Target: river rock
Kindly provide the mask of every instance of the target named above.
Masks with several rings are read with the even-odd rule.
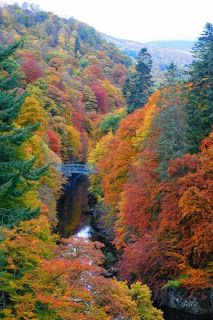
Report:
[[[213,289],[208,289],[194,293],[190,295],[184,288],[178,288],[172,287],[164,290],[161,295],[160,302],[161,305],[176,310],[185,312],[196,315],[212,315],[212,320],[213,318]]]

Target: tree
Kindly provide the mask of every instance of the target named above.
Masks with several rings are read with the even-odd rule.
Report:
[[[12,229],[3,229],[4,241],[0,242],[1,261],[0,266],[1,307],[0,314],[0,319],[33,319],[56,320],[60,319],[69,320],[75,319],[94,320],[126,319],[140,320],[142,316],[149,320],[148,314],[156,313],[156,319],[162,320],[161,312],[152,306],[150,292],[147,287],[138,283],[130,288],[126,283],[113,279],[105,278],[102,274],[106,271],[100,266],[103,262],[102,244],[77,237],[72,237],[66,240],[61,239],[60,244],[56,247],[57,236],[52,234],[47,218],[42,215],[37,219],[24,222]]]
[[[6,47],[2,47],[1,45],[0,50],[0,63],[1,63],[7,59],[13,54],[16,49],[20,47],[23,43],[22,41],[18,41]]]
[[[1,260],[0,267],[1,277],[0,281],[1,293],[1,298],[0,319],[19,319],[23,318],[27,319],[31,319],[35,318],[36,310],[36,301],[38,301],[32,284],[37,285],[39,284],[38,276],[35,282],[36,275],[40,271],[38,268],[44,260],[49,259],[53,256],[53,251],[55,247],[55,243],[56,237],[51,234],[51,230],[47,218],[43,215],[42,217],[23,222],[11,229],[4,228],[2,234],[3,241],[1,241],[0,246]],[[38,308],[38,313],[43,307]]]
[[[45,75],[37,63],[33,54],[29,53],[24,55],[24,61],[22,64],[22,68],[25,74],[25,76],[27,83],[32,83]]]
[[[167,69],[164,75],[165,75],[165,80],[166,78],[165,85],[167,85],[171,86],[178,82],[179,78],[179,74],[177,65],[173,62],[169,65],[168,65]]]
[[[103,83],[101,83],[106,92],[108,96],[109,104],[109,109],[112,111],[119,108],[120,107],[124,106],[125,103],[124,100],[123,96],[120,90],[115,86],[107,79],[106,79],[101,82]]]
[[[40,126],[39,130],[44,131],[46,126],[47,126],[47,114],[36,99],[36,98],[32,96],[27,96],[22,106],[19,114],[16,120],[16,123],[20,126],[22,126],[32,124],[40,124]]]
[[[152,59],[146,48],[142,48],[139,53],[137,59],[136,64],[135,71],[131,72],[127,78],[124,85],[123,93],[127,101],[128,107],[128,112],[131,113],[136,109],[142,107],[147,102],[148,98],[151,93],[151,88],[153,83],[151,79]]]
[[[141,319],[146,320],[162,320],[163,318],[163,312],[154,307],[153,307],[151,299],[151,292],[148,287],[149,286],[143,285],[141,286],[140,282],[135,282],[137,283],[131,285],[131,294],[132,298],[136,301]]]
[[[121,79],[126,77],[127,73],[127,69],[121,64],[117,64],[113,67],[112,71],[112,75],[113,79],[115,82],[115,83],[119,84]]]
[[[80,54],[80,41],[78,35],[75,39],[74,48],[75,56],[77,59],[78,55],[78,51]]]
[[[177,285],[183,285],[189,289],[194,291],[209,288],[211,273],[211,258],[213,235],[211,231],[212,209],[213,203],[211,195],[213,186],[211,170],[212,164],[212,133],[209,138],[204,140],[201,153],[197,155],[191,155],[187,154],[180,158],[171,161],[168,170],[169,180],[162,184],[163,197],[161,206],[162,210],[160,216],[160,244],[166,257],[165,264],[170,274],[171,279],[178,281]],[[168,282],[166,286],[174,285],[174,282]],[[176,272],[172,276],[172,268]]]
[[[97,111],[98,108],[97,101],[96,97],[94,93],[90,88],[91,87],[85,86],[84,90],[84,94],[85,108],[88,111]]]
[[[121,121],[126,115],[126,110],[124,109],[119,109],[115,111],[110,113],[107,113],[107,115],[103,117],[103,118],[99,125],[99,130],[101,135],[106,134],[107,134],[111,129],[114,134],[116,130],[117,130]]]
[[[18,222],[18,221],[28,219],[38,213],[38,202],[35,197],[32,200],[30,207],[27,206],[25,200],[25,195],[30,192],[33,193],[34,187],[33,181],[39,180],[39,177],[47,170],[44,168],[35,168],[36,158],[26,159],[21,148],[24,142],[28,140],[35,133],[39,126],[39,123],[31,123],[21,126],[21,124],[17,126],[15,122],[18,117],[25,98],[25,94],[18,95],[16,87],[6,91],[5,86],[7,76],[7,72],[5,76],[1,76],[0,83],[0,147],[1,151],[0,156],[0,212],[1,224],[4,225],[11,226]],[[0,60],[6,61],[7,59],[13,52],[6,48],[5,51],[1,51],[5,60],[0,57]],[[4,66],[1,62],[1,69],[4,70]],[[8,57],[4,52],[9,52]],[[14,50],[17,48],[14,45]]]
[[[48,140],[50,149],[58,155],[60,156],[61,141],[60,140],[59,135],[52,130],[51,129],[47,129],[46,131],[47,137],[48,135]]]
[[[91,64],[93,65],[89,65],[85,70],[85,74],[92,75],[93,75],[93,78],[96,79],[102,79],[104,78],[101,67],[97,64]]]
[[[191,151],[197,151],[200,142],[203,137],[210,132],[213,119],[213,26],[211,23],[207,23],[204,29],[203,33],[196,43],[193,49],[194,56],[194,60],[192,64],[191,73],[191,85],[189,89],[188,98],[188,102],[186,105],[186,111],[188,115],[188,119],[190,128],[189,133],[189,137],[191,141]]]
[[[20,66],[18,66],[18,65],[12,56],[12,52],[22,45],[22,41],[20,41],[7,47],[0,47],[0,60],[1,68],[0,85],[2,89],[7,90],[12,89],[17,87],[22,89],[24,85],[23,81],[24,75],[22,71]]]
[[[99,111],[103,113],[105,113],[107,112],[109,108],[108,101],[108,96],[106,92],[102,86],[98,83],[93,83],[91,86],[91,88],[94,93],[96,97],[98,108]]]

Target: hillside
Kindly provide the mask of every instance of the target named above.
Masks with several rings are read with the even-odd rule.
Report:
[[[128,287],[126,283],[118,280],[104,277],[102,244],[74,236],[64,240],[58,235],[56,211],[57,201],[63,191],[63,185],[69,186],[68,182],[62,175],[59,169],[62,162],[85,162],[88,149],[94,142],[94,129],[104,116],[110,112],[124,113],[125,102],[120,90],[125,79],[130,61],[113,45],[106,44],[94,29],[73,19],[66,20],[48,12],[41,11],[32,5],[24,4],[21,9],[18,5],[9,6],[5,5],[0,8],[0,173],[0,218],[1,222],[0,263],[0,319],[80,320],[139,319],[150,313],[154,314],[158,320],[163,320],[162,312],[153,307],[149,287],[138,283]]]
[[[121,94],[121,88],[126,76],[128,67],[131,63],[130,59],[122,54],[115,45],[106,43],[93,28],[72,18],[68,19],[61,18],[51,13],[39,11],[26,5],[21,8],[15,5],[9,5],[0,9],[0,45],[7,45],[19,39],[24,39],[22,50],[17,50],[17,59],[23,73],[24,81],[24,88],[34,86],[33,91],[42,102],[44,109],[48,112],[50,127],[46,129],[50,140],[55,139],[53,150],[64,160],[80,161],[85,159],[88,146],[93,139],[93,134],[92,130],[93,124],[107,112],[116,110],[125,106],[125,102]],[[74,146],[68,144],[73,134]],[[78,136],[78,144],[76,141]]]
[[[187,65],[191,63],[192,59],[191,49],[192,49],[194,42],[192,41],[157,41],[142,43],[124,39],[118,39],[108,35],[102,34],[103,38],[109,42],[113,43],[123,51],[128,53],[129,56],[136,57],[137,54],[142,47],[146,47],[152,55],[154,63],[158,63],[158,59],[164,59],[165,63],[168,64],[172,62],[182,65]]]
[[[73,19],[63,19],[51,13],[38,10],[36,6],[24,3],[21,9],[17,4],[0,7],[0,194],[0,275],[0,319],[80,320],[139,319],[150,313],[156,315],[155,319],[163,320],[162,312],[153,307],[149,288],[139,283],[133,284],[130,289],[125,282],[103,276],[107,272],[103,267],[104,257],[101,249],[104,244],[90,241],[74,235],[64,240],[58,233],[57,201],[66,188],[70,187],[69,181],[62,175],[60,168],[62,162],[84,162],[89,148],[95,143],[94,128],[108,112],[124,116],[125,103],[121,90],[131,62],[113,45],[106,44],[94,29]]]
[[[97,167],[97,175],[91,178],[93,192],[105,208],[101,218],[121,256],[119,263],[119,274],[128,281],[145,281],[153,291],[155,299],[163,305],[194,314],[190,319],[197,319],[195,314],[212,314],[211,298],[212,290],[212,242],[213,200],[211,195],[213,191],[212,160],[213,151],[212,132],[213,49],[212,45],[213,24],[207,23],[201,36],[196,43],[196,52],[190,72],[190,83],[178,81],[176,66],[172,65],[167,75],[167,80],[162,87],[147,97],[147,91],[150,86],[151,66],[149,54],[145,48],[139,52],[134,71],[128,75],[123,91],[127,101],[129,114],[123,119],[114,134],[109,130],[103,134],[89,158],[91,163]],[[180,319],[188,319],[187,315],[180,315]]]
[[[157,48],[162,48],[176,50],[180,52],[190,54],[191,50],[192,49],[194,45],[194,41],[186,40],[171,40],[169,41],[154,41],[146,43],[148,45],[153,46]]]
[[[142,43],[129,40],[119,39],[103,34],[103,38],[109,42],[114,44],[118,47],[126,54],[132,58],[135,58],[142,47],[146,47],[152,56],[153,62],[153,75],[155,80],[159,82],[163,77],[163,73],[168,65],[173,62],[183,69],[187,69],[188,65],[192,63],[192,55],[190,51],[193,46],[193,41],[157,41],[145,43]]]
[[[42,11],[35,5],[23,3],[20,8],[17,4],[0,6],[0,284],[0,319],[11,320],[35,319],[40,320],[167,320],[180,319],[207,320],[212,313],[212,252],[213,236],[212,232],[213,182],[212,176],[213,134],[212,130],[213,90],[213,25],[208,22],[196,44],[189,74],[183,78],[186,60],[189,44],[160,42],[148,44],[149,52],[145,47],[139,50],[140,44],[130,41],[104,39],[102,35],[93,28],[73,18],[66,19],[49,12]],[[154,67],[149,51],[154,53]],[[137,59],[130,58],[138,51]],[[178,65],[172,63],[166,68],[173,59]],[[130,56],[124,54],[125,49]]]

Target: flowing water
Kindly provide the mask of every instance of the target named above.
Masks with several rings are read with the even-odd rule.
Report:
[[[58,207],[57,209],[59,221],[58,228],[59,233],[64,237],[69,237],[70,235],[74,235],[85,238],[90,238],[92,233],[91,220],[91,214],[89,214],[89,195],[88,190],[89,184],[87,176],[80,174],[74,174],[67,184],[64,188],[64,192],[58,202]]]
[[[91,225],[91,221],[92,217],[89,206],[89,191],[88,193],[89,182],[87,176],[75,174],[69,181],[64,188],[64,192],[58,202],[58,209],[57,207],[59,221],[58,228],[59,233],[64,237],[68,237],[72,235],[85,238],[92,238],[93,232]],[[213,319],[209,316],[199,316],[191,315],[180,312],[166,308],[163,308],[165,320],[209,320]]]

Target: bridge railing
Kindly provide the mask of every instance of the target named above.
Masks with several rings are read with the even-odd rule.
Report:
[[[65,164],[61,165],[59,170],[65,175],[71,175],[73,173],[92,174],[98,173],[97,172],[97,170],[95,166],[87,164]]]

